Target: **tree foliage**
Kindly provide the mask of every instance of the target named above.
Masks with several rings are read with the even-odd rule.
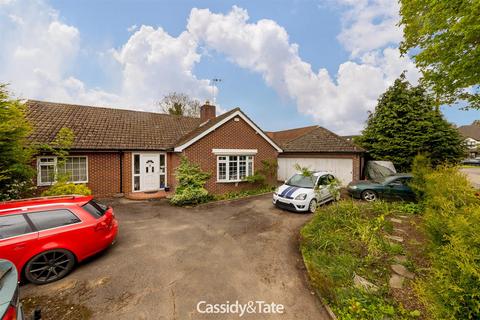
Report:
[[[20,197],[27,191],[32,188],[31,179],[34,173],[33,169],[30,164],[32,157],[33,149],[28,146],[27,138],[31,131],[31,128],[25,116],[25,105],[18,100],[11,98],[5,84],[0,84],[0,200],[6,200]]]
[[[400,49],[403,54],[412,53],[417,66],[423,73],[423,83],[434,91],[440,102],[450,104],[460,100],[467,100],[471,107],[480,108],[480,93],[479,89],[480,73],[480,1],[474,0],[448,0],[443,1],[429,0],[400,0],[401,8],[401,23],[404,27],[404,40],[401,44]]]
[[[167,113],[172,115],[183,116],[199,117],[200,113],[200,103],[198,100],[190,98],[187,94],[174,92],[167,95],[160,101],[159,105],[162,112]]]
[[[367,126],[360,137],[356,141],[372,155],[374,159],[392,161],[398,170],[404,171],[410,170],[414,157],[419,153],[427,153],[433,166],[443,163],[457,163],[464,155],[464,149],[461,137],[456,129],[444,119],[434,100],[421,85],[413,86],[408,82],[403,74],[380,98],[374,112],[369,115]]]

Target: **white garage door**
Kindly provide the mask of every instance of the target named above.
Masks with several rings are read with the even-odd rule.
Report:
[[[341,181],[342,185],[345,185],[352,181],[353,177],[353,159],[321,158],[278,158],[278,180],[283,181],[287,179],[296,173],[295,164],[298,164],[303,167],[307,167],[313,171],[330,171]]]

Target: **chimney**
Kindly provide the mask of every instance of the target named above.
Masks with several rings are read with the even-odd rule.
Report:
[[[210,105],[209,101],[207,100],[205,103],[205,104],[200,107],[200,118],[202,122],[206,122],[205,121],[214,119],[216,116],[216,109],[214,105]]]

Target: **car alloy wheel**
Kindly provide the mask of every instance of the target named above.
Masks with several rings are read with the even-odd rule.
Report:
[[[309,205],[309,212],[314,213],[316,210],[317,206],[317,202],[314,198],[313,201],[312,199]]]
[[[375,192],[371,190],[366,190],[362,192],[362,198],[366,201],[371,202],[376,200],[377,198],[377,196]]]
[[[25,270],[25,276],[29,282],[37,284],[46,284],[61,279],[71,271],[75,263],[75,257],[70,251],[62,249],[56,249],[43,252],[32,258],[27,264]]]

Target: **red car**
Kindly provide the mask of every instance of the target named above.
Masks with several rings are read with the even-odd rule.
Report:
[[[78,262],[107,248],[115,241],[118,230],[118,224],[112,209],[96,201],[90,196],[60,196],[17,200],[0,203],[0,259],[11,260],[19,271],[19,279],[23,275],[25,279],[36,284],[43,284],[58,280],[68,274]]]

